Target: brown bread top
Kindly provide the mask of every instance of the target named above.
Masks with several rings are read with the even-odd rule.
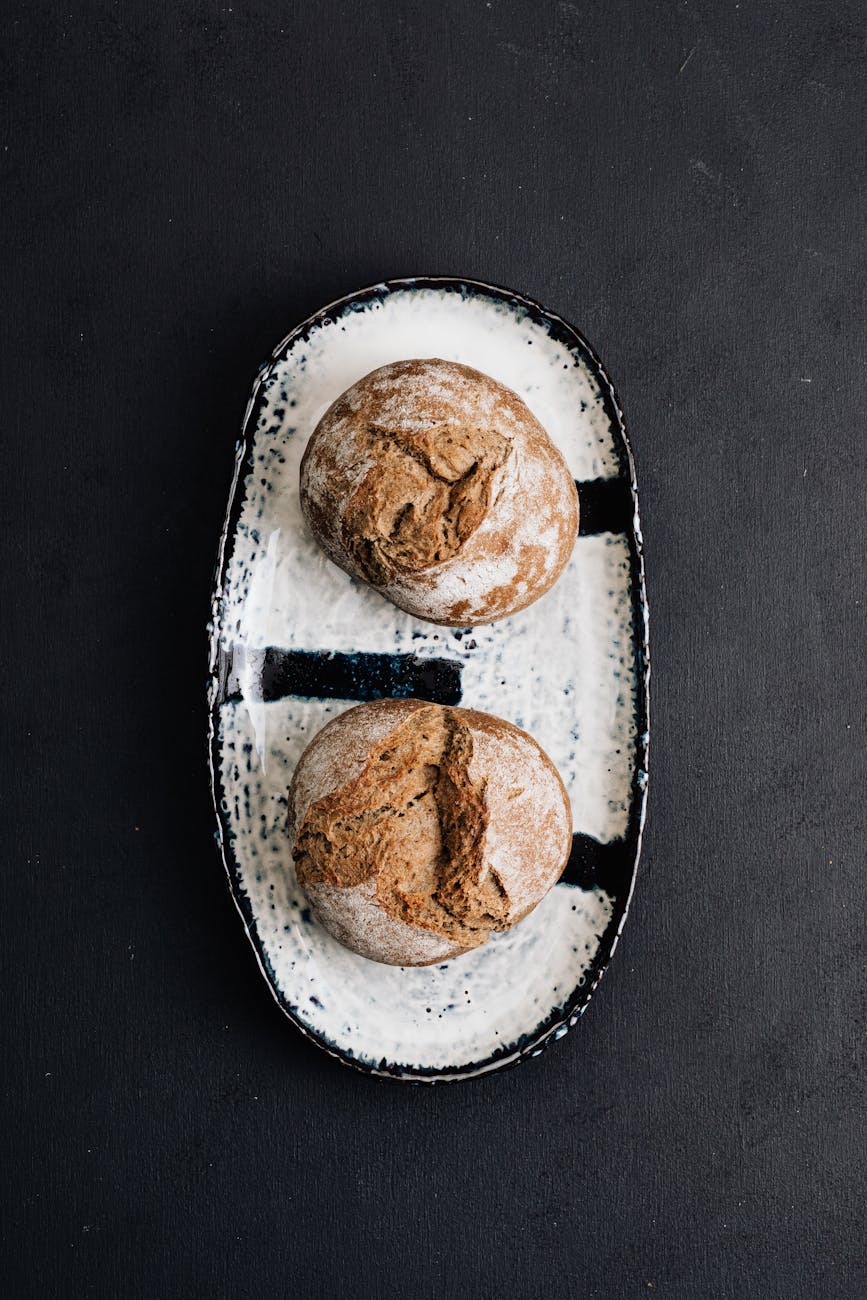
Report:
[[[354,576],[368,582],[401,607],[431,621],[459,626],[503,617],[530,604],[553,584],[570,556],[578,525],[578,493],[564,460],[524,402],[508,388],[480,372],[454,362],[428,359],[392,363],[368,374],[339,397],[322,418],[306,448],[301,469],[301,504],[311,529],[330,558]]]
[[[311,743],[298,765],[288,799],[298,880],[323,923],[343,944],[376,960],[408,965],[439,961],[485,943],[492,933],[508,929],[537,904],[560,875],[571,843],[571,815],[562,782],[550,761],[531,738],[507,722],[482,713],[409,700],[389,700],[358,706],[332,721]]]

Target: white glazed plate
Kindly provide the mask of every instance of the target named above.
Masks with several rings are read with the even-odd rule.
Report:
[[[475,282],[438,278],[391,281],[349,296],[313,315],[282,342],[260,374],[247,408],[219,556],[210,644],[210,760],[219,845],[237,905],[271,991],[290,1020],[328,1052],[370,1073],[419,1083],[468,1078],[537,1055],[579,1019],[608,962],[625,920],[639,855],[646,789],[648,658],[647,615],[634,469],[621,413],[611,384],[590,347],[571,326],[517,294]],[[328,720],[363,699],[405,695],[481,709],[508,719],[532,734],[556,763],[571,798],[575,830],[572,856],[561,881],[524,921],[473,952],[437,967],[395,968],[373,963],[343,948],[313,918],[297,885],[286,824],[286,795],[293,769],[305,745]],[[441,628],[407,615],[327,561],[303,525],[298,494],[299,465],[306,441],[330,403],[362,375],[392,360],[441,356],[482,370],[519,393],[561,450],[578,484],[582,522],[572,559],[555,587],[528,610],[495,624],[464,629]]]

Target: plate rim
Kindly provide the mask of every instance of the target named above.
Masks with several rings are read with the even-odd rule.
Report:
[[[471,278],[442,275],[403,277],[383,280],[346,294],[318,309],[291,330],[260,365],[245,408],[235,448],[234,466],[211,586],[210,617],[208,624],[207,758],[211,799],[217,826],[214,837],[231,896],[267,987],[284,1016],[307,1038],[333,1058],[369,1076],[390,1081],[427,1085],[457,1082],[515,1066],[542,1053],[552,1042],[562,1038],[584,1013],[612,959],[627,919],[637,881],[647,810],[650,727],[650,675],[649,614],[636,472],[632,446],[618,394],[597,352],[577,328],[530,297],[506,287]],[[219,666],[220,611],[227,566],[226,546],[244,504],[239,488],[256,429],[250,424],[260,393],[274,368],[298,340],[331,317],[341,315],[351,305],[385,298],[396,291],[418,289],[445,289],[471,296],[486,296],[522,309],[529,317],[545,322],[570,350],[579,352],[588,361],[616,430],[615,450],[629,487],[632,511],[627,537],[631,576],[631,601],[637,670],[635,764],[632,777],[629,835],[634,843],[628,887],[622,904],[606,926],[588,971],[566,1000],[529,1034],[492,1052],[481,1060],[454,1067],[417,1067],[407,1070],[383,1060],[377,1065],[356,1056],[307,1026],[280,994],[248,897],[242,892],[218,797],[217,712],[221,703]]]

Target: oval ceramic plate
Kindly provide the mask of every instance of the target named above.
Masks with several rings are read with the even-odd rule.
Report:
[[[355,293],[322,310],[288,335],[259,375],[244,419],[213,601],[210,671],[210,762],[220,848],[237,905],[271,991],[291,1021],[333,1055],[370,1073],[413,1081],[446,1081],[478,1075],[536,1055],[579,1019],[612,953],[625,919],[637,864],[645,804],[647,733],[647,618],[634,470],[623,421],[611,384],[590,347],[572,327],[520,295],[471,281],[438,278],[392,281]],[[437,967],[395,968],[373,963],[344,949],[313,919],[297,886],[286,828],[286,793],[297,757],[321,725],[359,701],[386,696],[411,696],[492,711],[530,732],[554,760],[571,796],[576,834],[563,880],[523,922],[478,950]],[[505,383],[524,399],[566,457],[581,497],[581,528],[572,559],[554,589],[529,609],[500,623],[457,630],[438,627],[404,613],[325,559],[302,524],[298,491],[299,465],[306,441],[329,404],[360,376],[391,360],[434,356],[464,362]]]

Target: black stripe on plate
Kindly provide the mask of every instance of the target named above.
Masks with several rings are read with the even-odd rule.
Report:
[[[618,898],[623,898],[628,891],[633,868],[634,845],[620,838],[604,845],[587,834],[575,833],[573,837],[572,848],[568,862],[560,879],[561,883],[579,886],[584,889],[597,887]]]
[[[610,532],[614,533],[631,532],[634,512],[634,506],[629,481],[621,476],[607,479],[595,479],[576,482],[580,504],[579,535],[584,536]]]
[[[445,705],[455,705],[461,701],[461,663],[452,659],[425,657],[409,654],[320,652],[269,648],[264,651],[250,652],[234,651],[219,665],[223,700],[242,697],[255,701],[272,702],[288,696],[366,701],[390,697],[420,699]]]

